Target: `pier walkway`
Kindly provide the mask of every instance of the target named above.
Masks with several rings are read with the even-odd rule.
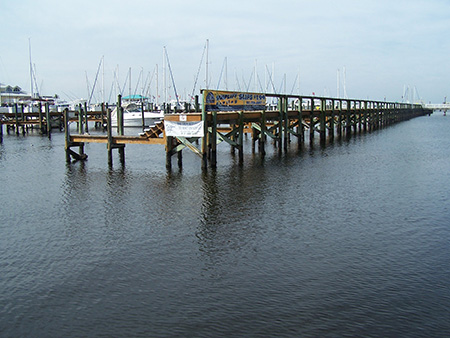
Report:
[[[125,144],[156,144],[165,145],[166,157],[166,167],[170,168],[172,164],[172,156],[177,155],[178,165],[182,167],[182,151],[187,148],[200,157],[203,170],[209,165],[214,169],[217,165],[217,146],[224,142],[239,153],[239,162],[243,163],[243,134],[252,134],[252,150],[256,149],[256,142],[261,156],[265,156],[265,147],[268,140],[274,142],[280,152],[286,151],[292,137],[298,137],[298,147],[303,146],[308,135],[310,145],[317,136],[322,144],[328,139],[337,136],[349,136],[359,131],[370,131],[418,116],[429,115],[433,111],[420,105],[402,103],[309,96],[269,94],[263,93],[249,93],[203,90],[202,112],[196,112],[165,114],[164,121],[135,136],[124,136],[123,109],[119,109],[117,135],[113,135],[111,125],[111,112],[107,111],[107,135],[89,135],[81,132],[75,135],[70,135],[69,120],[69,112],[65,112],[66,159],[84,160],[88,157],[84,152],[84,143],[107,143],[108,163],[112,165],[112,150],[118,148],[121,163],[125,163]],[[77,147],[78,153],[72,149]]]
[[[435,111],[440,111],[444,112],[445,115],[447,111],[450,110],[450,103],[435,104],[431,104],[431,103],[429,104],[425,104],[425,108],[428,109]]]

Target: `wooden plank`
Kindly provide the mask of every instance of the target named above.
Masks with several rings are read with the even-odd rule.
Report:
[[[148,138],[137,136],[112,136],[112,144],[165,144],[165,138]],[[70,141],[73,142],[98,143],[108,143],[108,135],[82,135],[76,134],[74,135],[70,135]]]

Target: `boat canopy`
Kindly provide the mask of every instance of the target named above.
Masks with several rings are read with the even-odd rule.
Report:
[[[125,100],[144,100],[148,99],[147,97],[140,95],[128,95],[130,96],[126,96],[121,99]]]

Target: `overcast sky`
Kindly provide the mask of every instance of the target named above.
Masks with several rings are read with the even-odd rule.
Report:
[[[0,83],[20,86],[30,92],[30,44],[32,62],[41,94],[52,95],[57,94],[66,99],[89,97],[88,86],[92,89],[100,61],[104,58],[104,73],[102,66],[93,95],[100,101],[102,87],[107,101],[117,93],[112,84],[117,83],[128,95],[129,85],[126,80],[130,67],[132,93],[141,91],[145,81],[152,94],[156,92],[156,67],[158,67],[158,83],[161,96],[163,84],[163,49],[165,45],[177,93],[183,97],[206,87],[206,59],[200,64],[208,38],[208,70],[209,88],[220,89],[259,91],[263,90],[309,95],[332,96],[346,94],[351,98],[397,101],[406,93],[412,98],[412,93],[427,102],[442,102],[447,95],[450,101],[450,1],[446,0],[290,0],[239,0],[217,1],[153,0],[66,0],[12,1],[0,0],[0,14],[3,30],[0,36]],[[167,85],[172,82],[166,65]],[[258,75],[255,82],[254,69]],[[173,98],[173,87],[169,92]]]

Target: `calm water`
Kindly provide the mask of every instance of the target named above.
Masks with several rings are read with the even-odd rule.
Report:
[[[199,158],[186,150],[182,172],[175,164],[171,172],[166,171],[164,147],[131,145],[126,148],[126,166],[121,167],[116,151],[113,169],[108,168],[105,144],[86,145],[87,163],[65,164],[64,135],[56,132],[51,139],[34,134],[26,136],[6,135],[0,147],[0,336],[5,337],[226,337],[299,337],[448,337],[450,333],[450,118],[437,113],[430,117],[421,117],[378,131],[335,142],[325,148],[318,146],[299,152],[294,141],[288,154],[279,155],[272,149],[264,161],[246,145],[245,164],[240,167],[226,144],[219,145],[218,170],[201,173]]]

